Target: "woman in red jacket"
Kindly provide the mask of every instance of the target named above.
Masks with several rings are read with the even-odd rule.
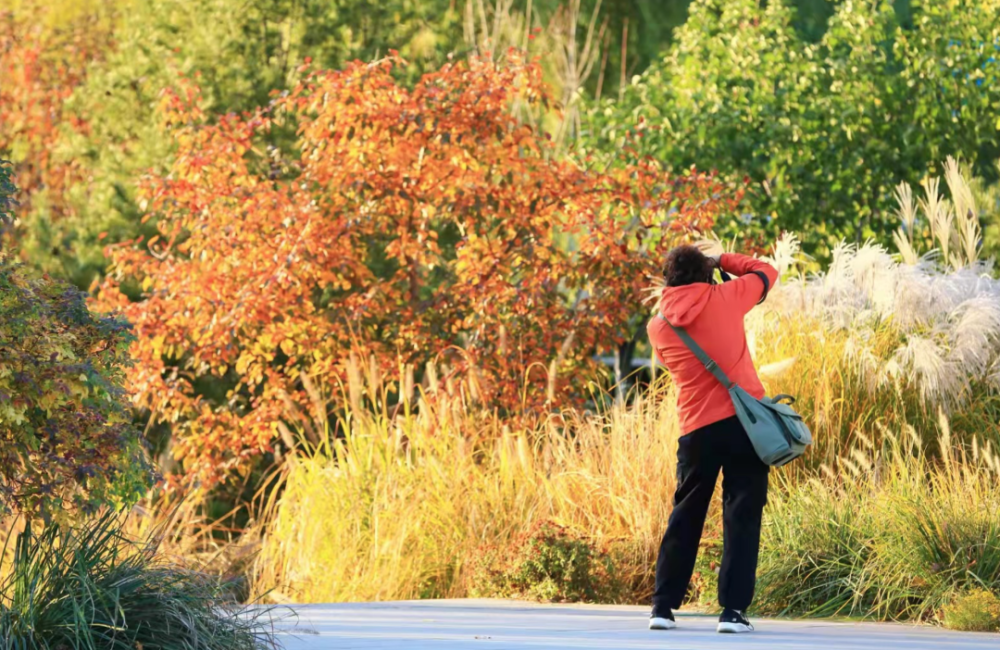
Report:
[[[724,545],[718,585],[719,601],[723,609],[718,626],[718,632],[748,632],[753,629],[744,613],[751,603],[755,586],[762,513],[766,501],[769,469],[756,454],[737,416],[728,391],[689,350],[669,326],[684,328],[732,380],[757,399],[765,395],[748,349],[743,321],[746,314],[760,302],[777,279],[777,270],[765,263],[736,253],[707,256],[696,246],[681,246],[669,252],[664,270],[665,284],[657,313],[646,329],[659,360],[667,367],[678,390],[678,409],[681,431],[677,455],[677,484],[673,508],[656,563],[656,581],[649,627],[653,629],[671,629],[676,626],[672,610],[681,606],[693,571],[705,520],[720,470],[723,475],[723,511]],[[716,267],[737,278],[719,285],[713,280]]]

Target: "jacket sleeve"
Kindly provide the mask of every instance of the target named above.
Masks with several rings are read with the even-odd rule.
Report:
[[[778,278],[777,270],[769,264],[745,255],[726,253],[721,256],[720,263],[721,269],[730,275],[739,276],[735,279],[720,286],[720,290],[725,300],[732,305],[742,314],[748,313],[760,300],[763,295],[764,287],[763,281],[755,272],[762,272],[768,279],[770,288],[773,288]]]

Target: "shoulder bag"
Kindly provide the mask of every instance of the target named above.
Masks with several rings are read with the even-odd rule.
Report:
[[[803,455],[806,449],[812,442],[812,435],[802,418],[791,406],[796,399],[788,395],[781,395],[771,398],[756,399],[735,383],[731,381],[727,375],[684,329],[671,324],[661,313],[657,315],[667,323],[705,367],[712,374],[726,387],[735,407],[737,416],[745,429],[757,454],[764,463],[770,466],[782,466]]]

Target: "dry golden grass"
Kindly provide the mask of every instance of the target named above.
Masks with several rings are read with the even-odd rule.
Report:
[[[629,409],[619,408],[602,417],[572,416],[572,422],[544,423],[529,430],[511,431],[495,420],[476,422],[455,417],[456,405],[453,401],[425,402],[419,412],[392,419],[362,411],[350,415],[351,436],[334,442],[332,452],[290,458],[280,502],[268,524],[266,539],[255,578],[262,591],[274,586],[279,596],[303,602],[462,596],[469,562],[481,544],[502,544],[538,521],[552,521],[584,532],[600,542],[617,542],[621,552],[634,555],[628,565],[641,566],[649,563],[667,517],[674,486],[674,456],[678,431],[671,407],[650,396]]]

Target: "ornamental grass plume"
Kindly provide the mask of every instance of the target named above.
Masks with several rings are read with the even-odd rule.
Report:
[[[924,196],[915,203],[911,187],[902,183],[896,191],[902,228],[896,234],[897,256],[873,241],[858,245],[842,242],[834,248],[828,270],[810,276],[792,275],[799,248],[795,236],[785,234],[775,246],[773,259],[780,263],[785,279],[768,303],[769,310],[785,317],[804,313],[819,319],[827,329],[848,332],[847,349],[867,376],[865,384],[874,390],[890,383],[912,385],[927,403],[952,408],[987,390],[992,395],[999,387],[997,370],[1000,365],[1000,282],[991,276],[992,260],[980,260],[980,231],[973,193],[953,157],[944,164],[951,200],[940,194],[940,181],[932,178],[923,182]],[[871,341],[886,338],[885,329],[899,342],[885,354],[873,355]],[[933,249],[920,241],[921,223],[925,223]],[[755,314],[753,321],[759,323],[768,317]]]

